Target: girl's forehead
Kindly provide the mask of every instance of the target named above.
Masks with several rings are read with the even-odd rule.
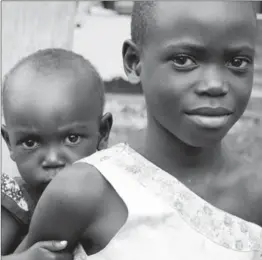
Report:
[[[151,29],[149,44],[150,42],[159,46],[163,43],[164,45],[167,41],[180,40],[183,38],[192,38],[197,41],[206,44],[223,40],[225,44],[242,41],[246,44],[253,45],[255,40],[256,32],[256,18],[252,4],[244,2],[224,2],[220,1],[216,2],[192,2],[159,2],[155,8],[154,13],[155,19],[155,26]]]
[[[175,24],[180,25],[185,27],[191,24],[198,23],[205,27],[212,26],[212,23],[215,23],[224,27],[232,25],[239,25],[239,26],[247,24],[255,25],[256,20],[256,16],[253,7],[252,3],[246,2],[233,1],[228,2],[218,1],[189,1],[176,1],[172,2],[158,2],[154,9],[154,13],[156,25],[156,28],[160,28],[164,29]]]

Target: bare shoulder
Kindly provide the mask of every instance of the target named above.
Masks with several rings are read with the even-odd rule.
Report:
[[[47,188],[42,196],[49,196],[48,200],[50,199],[55,201],[59,207],[67,208],[71,212],[73,211],[77,214],[86,214],[82,211],[94,212],[99,210],[99,205],[109,196],[112,191],[109,187],[108,183],[101,173],[93,166],[89,164],[85,163],[76,163],[71,166],[67,167],[60,172],[52,181]]]
[[[59,191],[64,190],[66,193],[71,192],[82,193],[83,191],[87,192],[91,195],[97,196],[104,191],[105,185],[105,180],[101,173],[100,173],[98,169],[91,165],[86,163],[77,163],[63,169],[52,181],[51,184],[55,186],[59,186]]]
[[[85,163],[77,163],[62,169],[46,188],[38,202],[33,215],[30,225],[28,240],[28,246],[32,245],[37,241],[44,241],[46,240],[62,238],[68,241],[69,245],[73,245],[81,237],[81,233],[86,229],[103,214],[103,202],[107,199],[109,191],[107,183],[99,171],[94,167]]]

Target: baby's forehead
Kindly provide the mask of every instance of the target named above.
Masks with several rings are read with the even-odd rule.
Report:
[[[63,68],[55,69],[43,68],[40,70],[36,68],[30,64],[25,64],[19,68],[8,77],[6,85],[6,88],[10,90],[9,92],[13,94],[21,92],[35,92],[39,91],[41,92],[53,90],[57,90],[66,91],[66,89],[76,90],[76,88],[82,87],[82,89],[90,91],[93,87],[95,79],[95,75],[90,71],[86,71],[86,73],[79,73],[76,69],[70,68]],[[84,83],[85,87],[82,86]]]
[[[46,79],[53,78],[62,79],[71,77],[72,78],[74,77],[76,81],[77,79],[80,74],[75,68],[68,68],[64,67],[60,68],[43,67],[37,68],[37,67],[33,65],[35,64],[27,63],[20,66],[12,73],[10,78],[15,82],[20,81],[30,81],[30,79],[36,79],[40,81]]]
[[[58,117],[66,118],[71,115],[79,115],[84,112],[91,111],[95,115],[100,113],[100,108],[101,104],[99,97],[94,92],[94,87],[86,85],[86,82],[79,83],[77,79],[71,79],[54,74],[50,77],[36,74],[29,79],[24,79],[23,77],[24,82],[18,82],[19,78],[14,79],[5,97],[4,104],[4,109],[5,115],[9,118],[13,116],[24,118],[38,118],[39,120],[44,117],[47,118],[54,114]]]
[[[93,99],[100,98],[96,95],[95,90],[98,86],[94,82],[92,73],[89,77],[83,77],[74,73],[69,71],[59,70],[48,73],[42,73],[29,66],[25,66],[18,69],[7,81],[3,95],[4,107],[15,108],[31,106],[34,102],[44,106],[56,106],[61,103],[66,104],[71,104],[72,103],[80,105],[85,104],[86,102],[91,104]]]

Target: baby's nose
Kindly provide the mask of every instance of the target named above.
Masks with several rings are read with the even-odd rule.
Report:
[[[46,169],[59,169],[64,167],[66,163],[65,162],[62,155],[60,150],[57,148],[52,148],[48,149],[45,155],[44,159],[42,163],[42,167]]]

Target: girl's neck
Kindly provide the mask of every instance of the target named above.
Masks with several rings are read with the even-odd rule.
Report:
[[[155,122],[153,120],[149,120],[147,129],[145,135],[145,140],[140,152],[149,160],[156,165],[179,179],[190,178],[191,175],[199,175],[211,173],[215,174],[222,171],[226,166],[228,160],[224,147],[221,142],[215,144],[214,146],[201,148],[190,146],[184,143]]]

